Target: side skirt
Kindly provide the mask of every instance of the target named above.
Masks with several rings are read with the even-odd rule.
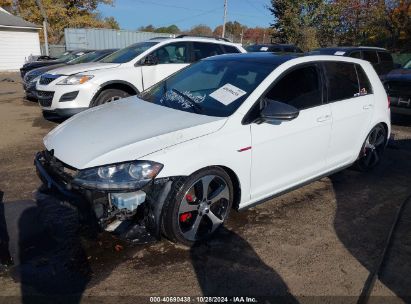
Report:
[[[245,206],[237,209],[239,211],[244,211],[248,209],[256,206],[266,202],[272,199],[280,196],[287,193],[291,192],[295,190],[311,183],[319,180],[323,178],[331,175],[348,168],[352,166],[354,164],[349,164],[338,168],[323,174],[296,185],[292,187],[274,194],[255,202]]]

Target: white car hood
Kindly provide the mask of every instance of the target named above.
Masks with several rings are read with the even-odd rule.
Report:
[[[69,65],[64,66],[53,70],[49,72],[50,74],[59,75],[70,75],[90,71],[104,69],[114,68],[119,66],[121,64],[113,63],[91,62],[90,63],[86,63]]]
[[[75,168],[80,169],[138,159],[145,157],[149,161],[149,154],[189,140],[215,132],[225,124],[226,118],[200,115],[173,109],[143,101],[134,96],[90,109],[74,116],[51,131],[44,139],[44,143],[47,150],[53,150],[56,158]]]

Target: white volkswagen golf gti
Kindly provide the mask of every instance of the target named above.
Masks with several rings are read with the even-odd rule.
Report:
[[[81,220],[86,223],[97,222],[102,229],[132,240],[146,240],[151,237],[158,238],[163,235],[174,241],[189,245],[208,237],[226,221],[232,208],[239,210],[253,206],[275,196],[354,164],[363,170],[371,169],[379,164],[390,133],[390,112],[388,99],[382,84],[370,63],[352,58],[329,56],[278,56],[268,53],[221,55],[202,60],[165,79],[137,96],[127,98],[93,108],[73,117],[57,127],[44,138],[45,150],[36,154],[35,163],[39,175],[45,184],[42,196],[61,204],[69,202],[78,208]]]

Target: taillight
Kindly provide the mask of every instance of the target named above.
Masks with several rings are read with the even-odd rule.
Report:
[[[388,108],[390,108],[391,100],[390,96],[387,96]]]

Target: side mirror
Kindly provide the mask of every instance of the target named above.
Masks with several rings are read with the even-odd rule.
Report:
[[[394,69],[398,69],[402,68],[402,65],[399,63],[394,63],[393,67]]]
[[[152,54],[150,54],[145,57],[145,58],[141,60],[141,65],[148,66],[157,65],[159,61],[158,57]]]
[[[277,120],[278,121],[289,121],[294,119],[298,117],[299,113],[298,109],[290,105],[280,102],[268,99],[265,99],[265,104],[264,108],[260,111],[260,117],[259,117],[261,122],[269,122]]]

